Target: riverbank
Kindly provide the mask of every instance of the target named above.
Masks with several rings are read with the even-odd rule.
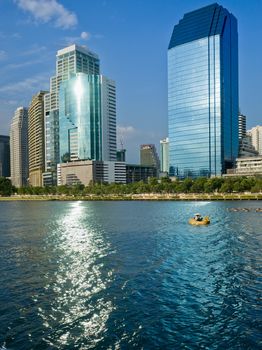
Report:
[[[77,195],[16,195],[8,197],[0,197],[0,201],[68,201],[76,200],[91,201],[132,201],[136,200],[157,201],[213,201],[222,200],[220,201],[229,200],[262,200],[262,193],[215,193],[209,194],[199,193],[195,194],[193,193],[187,194],[183,193],[179,194],[165,193],[166,194],[154,193],[144,193],[140,194],[117,194],[95,195],[95,194]]]

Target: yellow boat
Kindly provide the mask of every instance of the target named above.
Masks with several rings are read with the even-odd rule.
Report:
[[[210,224],[210,220],[208,216],[206,216],[202,219],[204,220],[199,221],[194,219],[195,218],[190,218],[189,220],[189,224],[194,225],[206,225]]]

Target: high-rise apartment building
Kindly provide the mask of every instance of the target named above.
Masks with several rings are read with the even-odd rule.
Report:
[[[233,165],[238,153],[238,46],[237,19],[219,4],[212,4],[187,14],[175,25],[168,49],[168,118],[170,175],[179,177],[218,176],[224,173]]]
[[[250,135],[251,136],[252,144],[257,152],[261,155],[262,155],[262,126],[257,126],[255,127],[254,127],[247,132],[249,136]]]
[[[0,135],[0,177],[9,177],[10,175],[10,136]]]
[[[239,140],[243,139],[246,135],[246,116],[242,114],[239,114],[238,119],[238,124],[239,136]]]
[[[160,169],[160,162],[155,145],[153,144],[145,144],[140,146],[140,164],[144,166],[152,166],[156,168],[158,172]]]
[[[72,45],[63,49],[62,49],[57,52],[56,61],[56,75],[50,79],[50,93],[45,95],[44,103],[45,115],[45,173],[43,177],[45,184],[51,184],[56,182],[56,168],[59,161],[59,91],[61,83],[71,78],[77,73],[83,72],[82,73],[99,75],[100,71],[99,57],[82,46]]]
[[[29,184],[32,186],[42,186],[42,175],[44,171],[45,165],[45,157],[44,122],[44,97],[47,92],[45,91],[41,91],[33,96],[31,103],[29,107],[28,116],[28,134],[29,162]]]
[[[10,152],[11,174],[11,180],[13,185],[17,187],[21,187],[27,185],[28,175],[28,109],[24,107],[19,107],[15,112],[14,116],[11,123],[10,130]]]
[[[116,87],[114,81],[100,74],[101,90],[101,115],[102,137],[102,159],[105,161],[115,161],[116,159],[117,144],[116,139],[117,139],[116,134]]]
[[[160,168],[161,172],[168,173],[169,173],[169,139],[167,138],[160,140]]]

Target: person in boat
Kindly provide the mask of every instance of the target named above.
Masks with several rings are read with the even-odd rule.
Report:
[[[197,221],[202,221],[203,219],[203,218],[200,213],[197,213],[194,215],[194,219]]]

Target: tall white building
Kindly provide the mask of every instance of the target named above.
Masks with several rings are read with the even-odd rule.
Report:
[[[58,51],[56,57],[56,75],[50,79],[50,93],[45,95],[44,105],[45,115],[45,173],[43,176],[44,184],[52,184],[56,182],[56,167],[59,162],[59,91],[61,83],[71,78],[77,73],[96,74],[96,75],[100,73],[100,65],[98,56],[84,47],[76,45],[72,45]]]
[[[72,45],[57,52],[56,76],[51,78],[50,85],[50,93],[45,96],[45,142],[46,146],[45,153],[45,172],[43,176],[44,185],[52,184],[56,182],[56,169],[58,163],[69,161],[86,160],[95,160],[116,161],[116,93],[115,82],[100,74],[100,64],[98,56],[85,48],[76,45]]]
[[[27,185],[28,175],[28,109],[24,107],[19,107],[15,112],[14,116],[11,123],[10,130],[10,152],[11,174],[11,180],[13,185],[17,187],[21,187]]]
[[[169,139],[167,138],[160,140],[160,156],[161,172],[169,173]]]
[[[254,127],[250,130],[247,133],[251,136],[252,144],[256,150],[261,156],[262,154],[262,126],[258,126]]]
[[[116,143],[116,89],[114,81],[105,77],[106,76],[101,76],[101,85],[102,89],[101,94],[101,103],[102,111],[101,109],[102,121],[102,160],[107,161],[115,161],[116,159],[117,144]]]

